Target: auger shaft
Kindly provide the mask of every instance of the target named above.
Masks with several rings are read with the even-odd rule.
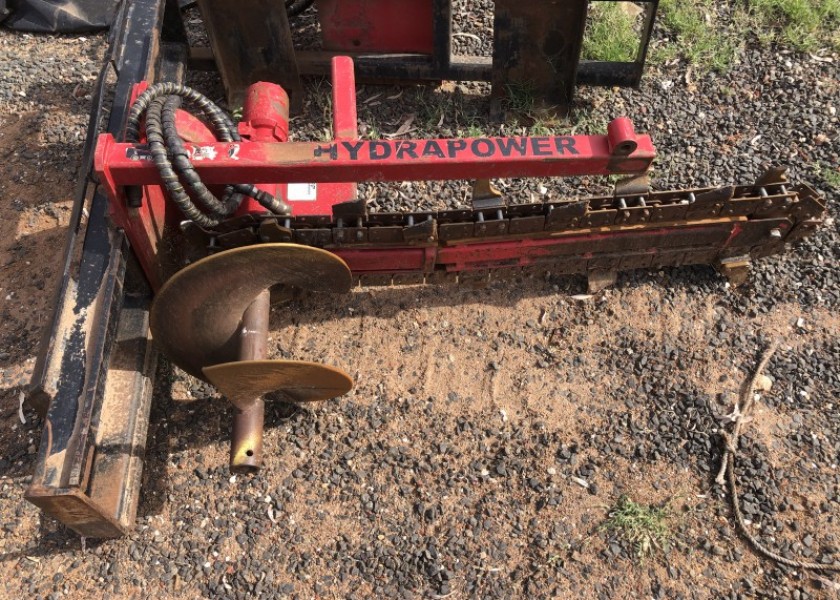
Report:
[[[235,408],[231,442],[230,461],[231,469],[255,470],[260,468],[262,461],[262,447],[264,424],[264,400],[260,397],[256,397],[252,405],[245,409]],[[267,288],[258,295],[244,313],[239,334],[239,359],[243,361],[265,359],[268,355],[268,329],[270,310],[270,293]]]

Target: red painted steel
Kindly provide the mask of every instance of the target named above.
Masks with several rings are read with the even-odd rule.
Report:
[[[288,138],[289,97],[282,87],[273,83],[257,82],[248,88],[243,105],[243,117],[238,126],[238,131],[243,138],[255,141],[280,142],[286,142]]]
[[[420,247],[372,248],[339,248],[330,250],[344,260],[352,272],[356,274],[375,273],[421,273],[432,272],[437,256],[437,246]],[[431,262],[432,267],[428,269],[425,266]]]
[[[135,254],[153,288],[157,289],[164,281],[159,268],[158,246],[160,241],[177,230],[177,223],[182,217],[176,207],[166,199],[163,189],[159,183],[155,185],[146,185],[140,188],[140,205],[135,208],[129,208],[124,194],[110,196],[109,211],[113,221],[124,230]],[[179,131],[184,139],[192,145],[201,145],[215,140],[213,133],[202,122],[183,111],[179,111],[176,117]],[[145,83],[140,83],[134,87],[131,99],[132,104],[149,86]]]
[[[347,56],[333,59],[334,141],[326,143],[288,142],[288,95],[276,84],[261,82],[250,87],[243,109],[243,123],[239,126],[243,141],[234,143],[218,143],[205,125],[181,110],[176,123],[191,151],[194,167],[207,185],[251,182],[284,199],[293,207],[293,217],[322,217],[329,223],[335,205],[355,198],[356,182],[444,179],[487,179],[500,177],[635,174],[647,171],[656,153],[649,136],[636,134],[629,119],[621,118],[610,123],[607,135],[597,135],[358,141],[353,63]],[[111,135],[100,136],[95,155],[95,169],[111,198],[115,223],[124,228],[154,287],[158,287],[158,241],[172,234],[182,216],[165,198],[158,172],[143,145],[117,143]],[[563,253],[563,245],[583,238],[597,245],[600,233],[560,237],[545,233],[526,239],[463,243],[439,248],[437,241],[404,247],[334,248],[355,273],[426,273],[529,264],[544,257]],[[126,186],[142,186],[142,206],[128,210],[126,202]],[[247,199],[238,213],[264,213],[266,209]],[[146,88],[145,84],[137,87],[135,97]]]
[[[693,236],[704,235],[706,243],[711,240],[723,247],[740,229],[739,223],[722,220],[702,225],[661,228],[639,231],[592,231],[575,234],[553,235],[549,233],[516,239],[463,242],[448,246],[428,245],[424,246],[377,248],[334,248],[330,251],[342,258],[356,275],[381,273],[396,274],[412,273],[429,275],[436,271],[457,272],[503,268],[525,267],[560,258],[589,258],[592,253],[580,252],[581,245],[596,250],[603,241],[624,238],[624,250],[629,253],[635,251],[650,254],[652,259],[657,255],[657,251],[648,248],[663,247],[678,251],[682,245],[684,251],[691,251],[691,247],[684,244]]]
[[[348,57],[334,57],[331,62],[332,70],[333,132],[334,140],[352,141],[358,139],[356,95],[354,67],[352,59]],[[294,214],[304,214],[331,217],[333,205],[353,200],[357,198],[357,185],[354,179],[348,182],[332,183],[312,183],[300,184],[297,189],[303,192],[308,191],[314,193],[314,200],[295,200],[295,198],[287,198]]]
[[[265,82],[258,82],[248,87],[243,106],[243,117],[238,126],[238,130],[243,139],[255,142],[286,142],[288,138],[289,97],[281,86]],[[264,208],[253,198],[245,197],[235,215],[257,214],[265,212]],[[262,183],[258,187],[273,196],[286,197],[286,185],[274,183]]]
[[[608,140],[611,153],[622,155],[628,155],[637,150],[638,145],[634,128],[632,121],[626,117],[620,117],[611,121],[608,125]]]
[[[334,123],[334,139],[339,140],[354,140],[358,138],[357,117],[357,109],[355,83],[354,65],[351,58],[345,56],[332,58],[332,92]]]
[[[637,150],[626,157],[611,154],[608,137],[604,135],[579,135],[573,136],[409,140],[341,141],[326,143],[303,142],[271,143],[258,142],[242,143],[215,142],[198,151],[203,158],[195,163],[196,170],[206,183],[217,184],[236,182],[270,183],[300,181],[316,182],[475,179],[518,177],[555,177],[643,173],[650,167],[656,153],[648,135],[636,135]],[[103,134],[97,148],[95,166],[112,193],[117,193],[119,186],[157,184],[159,180],[153,163],[138,152],[134,145],[117,143],[110,134]]]
[[[317,5],[324,49],[343,52],[408,53],[420,53],[431,54],[433,50],[433,2],[429,0],[317,0]]]

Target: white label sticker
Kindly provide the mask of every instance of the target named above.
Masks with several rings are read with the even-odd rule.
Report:
[[[317,184],[313,183],[289,183],[287,190],[287,196],[288,200],[297,201],[312,201],[316,200],[317,194]]]
[[[214,160],[218,154],[213,146],[194,146],[192,149],[191,159],[195,161],[199,161],[205,159]]]

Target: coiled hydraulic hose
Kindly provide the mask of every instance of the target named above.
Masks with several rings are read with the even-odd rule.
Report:
[[[132,106],[127,120],[126,137],[128,142],[139,143],[141,117],[146,114],[146,135],[153,161],[158,169],[169,198],[176,204],[186,217],[203,227],[212,228],[233,214],[240,205],[244,195],[255,199],[270,212],[281,215],[289,215],[291,208],[284,202],[250,184],[232,184],[227,186],[221,199],[217,198],[204,184],[190,161],[189,153],[176,129],[175,116],[184,99],[196,106],[209,124],[217,138],[224,142],[237,142],[241,139],[232,121],[221,109],[205,96],[189,87],[172,83],[159,83],[150,87],[138,97]],[[197,206],[193,198],[202,206]]]
[[[311,7],[315,0],[286,0],[285,3],[286,10],[289,17],[295,17]]]

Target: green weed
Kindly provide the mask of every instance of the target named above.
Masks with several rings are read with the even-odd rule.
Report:
[[[588,60],[628,62],[635,60],[639,43],[639,34],[635,29],[634,18],[625,10],[624,3],[599,2],[590,4],[590,9],[583,43],[582,58]]]
[[[840,190],[840,168],[831,166],[826,164],[823,164],[818,166],[817,170],[820,177],[830,186],[839,190]]]
[[[830,46],[840,51],[840,0],[749,0],[747,4],[747,18],[752,21],[753,28],[760,30],[770,30],[774,35],[769,36],[775,41],[785,43],[800,51],[813,52],[823,47]]]
[[[482,128],[474,124],[470,124],[465,131],[464,137],[473,138],[477,138],[484,137],[484,132]]]
[[[505,110],[520,115],[529,115],[533,112],[536,101],[536,95],[533,86],[519,83],[512,83],[505,86],[506,93],[504,101],[504,106]]]
[[[667,550],[673,536],[668,525],[670,513],[667,507],[657,507],[640,504],[633,501],[626,496],[621,496],[616,506],[610,511],[607,519],[602,527],[617,533],[636,548],[637,559],[642,560],[652,555],[656,550]]]
[[[778,43],[800,51],[813,52],[827,47],[840,52],[840,0],[747,0],[730,5],[711,0],[660,0],[658,21],[675,40],[655,49],[652,58],[661,62],[666,62],[680,56],[701,70],[725,71],[733,61],[739,49],[747,39],[746,32],[761,44]],[[721,9],[731,11],[732,25],[723,28],[718,13]]]
[[[741,41],[719,29],[713,8],[714,0],[661,0],[659,18],[662,24],[675,38],[674,42],[658,49],[659,59],[667,61],[681,54],[693,65],[703,70],[724,71],[730,66]]]

